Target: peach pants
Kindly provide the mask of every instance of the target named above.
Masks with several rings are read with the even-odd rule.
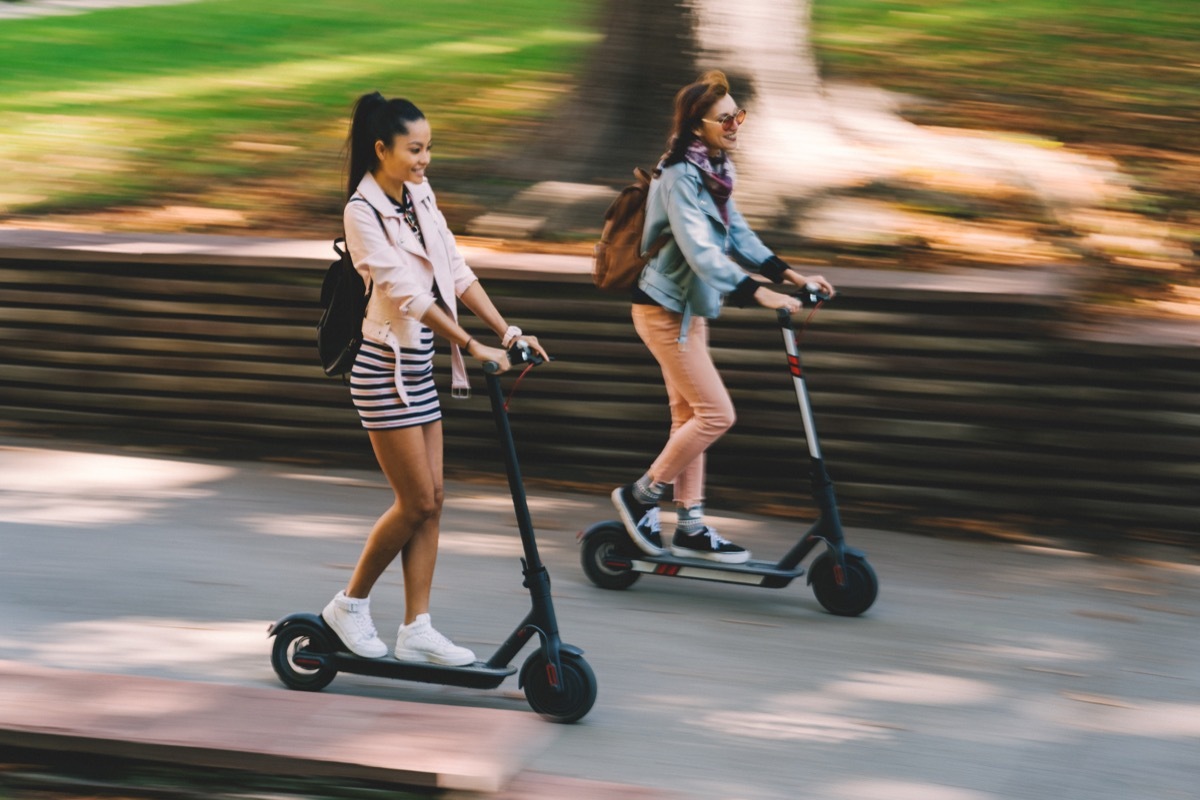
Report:
[[[649,474],[656,482],[673,484],[675,503],[689,508],[703,502],[705,485],[705,451],[734,424],[736,417],[731,398],[713,363],[708,347],[708,327],[706,318],[692,316],[685,346],[678,343],[682,315],[654,305],[633,304],[632,317],[636,331],[660,365],[668,395],[671,420],[670,436],[663,450],[650,467]]]

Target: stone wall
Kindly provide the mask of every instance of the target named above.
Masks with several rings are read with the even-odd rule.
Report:
[[[848,524],[1111,541],[1132,537],[1200,544],[1200,347],[1195,339],[1115,321],[1098,328],[1079,325],[1068,301],[1070,276],[1007,270],[934,275],[830,269],[843,294],[814,315],[802,338],[805,366],[822,445]],[[313,342],[317,290],[327,262],[327,244],[169,236],[118,246],[104,237],[59,237],[49,247],[44,236],[0,236],[0,406],[10,431],[150,444],[208,456],[288,458],[323,463],[370,465],[373,460],[344,385],[320,372]],[[558,360],[526,376],[511,403],[512,422],[526,478],[600,490],[640,475],[664,440],[668,414],[658,369],[632,330],[625,299],[597,292],[586,279],[586,259],[471,252],[489,291],[513,322],[540,336]],[[773,315],[760,309],[729,309],[713,329],[712,346],[739,411],[739,424],[709,453],[711,503],[809,519],[803,434]],[[502,470],[479,374],[474,400],[446,401],[447,470],[456,475],[495,475]]]

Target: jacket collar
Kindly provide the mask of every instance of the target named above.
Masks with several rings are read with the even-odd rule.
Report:
[[[391,200],[372,174],[369,172],[364,175],[356,190],[374,207],[384,216],[400,217]],[[409,182],[404,183],[416,206],[428,205],[432,196],[432,192],[427,181],[417,184]]]
[[[396,219],[398,224],[390,229],[394,232],[398,229],[397,243],[414,254],[428,259],[428,254],[408,225],[403,222],[399,211],[371,173],[369,172],[364,175],[356,190],[383,217]],[[427,181],[420,184],[406,182],[405,186],[411,195],[418,214],[419,223],[425,222],[427,207],[431,201],[432,194]],[[426,225],[422,225],[422,231],[432,230]]]
[[[702,201],[702,206],[705,214],[722,229],[727,230],[729,226],[722,217],[716,202],[705,187],[702,170],[696,165],[686,160],[671,166],[672,170],[682,164],[682,171],[694,175],[699,185],[699,194]],[[730,174],[734,175],[734,167],[730,160],[728,167]]]

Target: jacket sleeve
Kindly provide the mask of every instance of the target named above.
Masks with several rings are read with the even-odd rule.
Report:
[[[761,240],[748,224],[731,197],[727,208],[729,215],[729,226],[732,248],[741,262],[751,271],[760,272],[763,266],[776,256]]]
[[[701,280],[722,294],[732,293],[747,276],[744,270],[725,254],[721,243],[717,238],[705,207],[714,203],[698,178],[684,174],[669,187],[664,186],[670,193],[666,203],[667,216],[676,244],[691,268]]]
[[[356,199],[346,203],[343,220],[347,245],[353,262],[364,278],[374,282],[376,292],[382,291],[402,317],[419,320],[436,300],[430,286],[425,285],[424,272],[411,262],[412,257],[393,246],[372,206],[364,200]]]

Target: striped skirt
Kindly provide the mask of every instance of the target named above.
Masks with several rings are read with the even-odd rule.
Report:
[[[426,424],[442,419],[441,409],[433,376],[433,332],[425,327],[421,332],[420,346],[412,348],[400,348],[400,365],[397,371],[396,354],[388,344],[365,338],[351,371],[350,382],[352,399],[365,429],[401,428]],[[402,381],[409,403],[404,404],[397,389],[397,380]]]

